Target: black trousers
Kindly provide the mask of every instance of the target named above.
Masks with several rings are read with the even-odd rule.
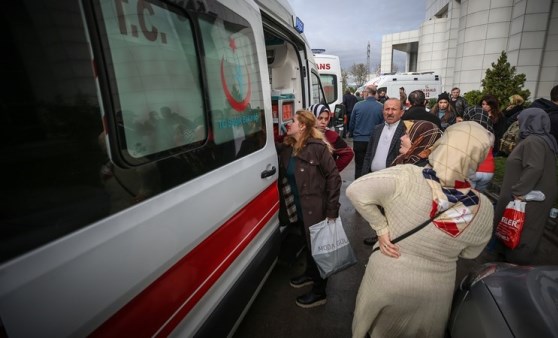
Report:
[[[315,261],[312,256],[311,249],[309,245],[307,252],[306,260],[307,260],[306,270],[305,274],[311,277],[314,282],[313,287],[311,291],[317,294],[326,295],[327,278],[323,278],[321,277]]]
[[[316,263],[313,257],[312,258],[312,253],[309,233],[308,229],[300,222],[303,228],[301,233],[305,234],[307,247],[306,254],[306,266],[305,275],[311,277],[314,282],[312,292],[323,295],[326,295],[327,278],[322,278],[320,274]]]
[[[355,163],[355,180],[361,176],[362,176],[362,168],[368,145],[369,142],[359,141],[353,141],[353,147]]]
[[[350,120],[351,112],[347,112],[345,115],[345,123],[342,135],[343,138],[346,138],[348,131]]]

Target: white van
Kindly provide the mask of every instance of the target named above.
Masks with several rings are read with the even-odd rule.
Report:
[[[343,100],[341,67],[339,57],[335,55],[319,54],[314,54],[314,56],[324,91],[327,103],[333,111],[336,104],[341,104]]]
[[[342,106],[343,99],[342,84],[342,78],[340,60],[338,56],[318,53],[315,53],[314,56],[325,95],[325,101],[329,106],[332,113],[332,118],[330,122],[330,128],[334,128],[338,132],[342,132],[344,115],[345,110]]]
[[[290,113],[323,100],[323,92],[310,48],[287,0],[269,1],[60,0],[6,2],[0,15],[5,27],[2,78],[10,86],[4,86],[1,115],[3,123],[2,166],[6,176],[1,196],[0,231],[0,337],[65,337],[102,336],[109,337],[180,336],[224,337],[232,334],[276,262],[281,236],[278,218],[277,158],[273,135],[273,105],[280,101],[290,107]],[[272,98],[272,90],[278,91],[278,99]]]
[[[412,73],[405,73],[385,74],[374,78],[368,81],[364,86],[375,85],[378,89],[383,88],[387,88],[386,95],[391,98],[399,98],[399,90],[402,86],[407,94],[415,90],[422,90],[425,94],[426,99],[435,98],[442,93],[442,85],[440,76],[432,72]]]

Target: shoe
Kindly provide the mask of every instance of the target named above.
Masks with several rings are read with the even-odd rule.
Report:
[[[291,279],[290,281],[290,285],[294,288],[301,288],[308,285],[312,285],[314,283],[312,278],[306,275],[302,275]]]
[[[371,236],[373,237],[368,237],[363,240],[363,241],[365,245],[372,246],[378,241],[378,237],[376,236]]]
[[[306,294],[301,296],[296,299],[296,303],[299,307],[306,308],[310,308],[322,305],[326,303],[327,302],[326,295],[324,294],[319,294],[312,291],[312,292]]]

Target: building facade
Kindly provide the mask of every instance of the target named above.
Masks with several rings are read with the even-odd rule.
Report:
[[[444,90],[450,91],[452,87],[460,87],[462,92],[481,89],[481,82],[486,72],[499,57],[502,51],[506,51],[509,64],[516,67],[516,72],[526,74],[525,87],[531,91],[530,101],[540,97],[549,98],[550,89],[558,83],[558,0],[426,0],[426,20],[417,30],[384,35],[382,41],[381,70],[391,71],[394,49],[407,53],[407,62],[405,71],[434,71],[441,76]]]

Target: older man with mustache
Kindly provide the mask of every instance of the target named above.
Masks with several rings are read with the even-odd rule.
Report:
[[[405,125],[401,122],[401,118],[404,112],[403,107],[400,100],[395,98],[390,98],[384,102],[383,113],[384,123],[376,126],[369,141],[362,168],[362,175],[381,170],[391,166],[398,155],[401,141],[401,137],[405,134]],[[373,245],[377,240],[377,236],[364,238],[365,245]]]

